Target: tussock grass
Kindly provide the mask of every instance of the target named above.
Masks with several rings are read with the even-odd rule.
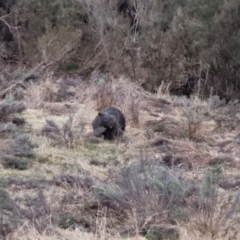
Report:
[[[187,1],[128,1],[128,11],[125,15],[117,12],[117,1],[98,0],[56,1],[23,0],[19,1],[1,1],[0,54],[0,152],[1,156],[0,199],[0,237],[7,239],[90,239],[95,240],[146,239],[150,240],[163,239],[239,239],[239,196],[236,190],[239,182],[239,118],[240,105],[238,101],[231,101],[239,96],[239,30],[235,23],[239,23],[239,1],[203,1],[200,8],[197,0]],[[127,127],[122,140],[110,142],[92,138],[92,121],[100,109],[110,105],[117,107],[123,112],[127,120]],[[190,95],[190,99],[172,96],[171,93]],[[140,32],[135,32],[130,23],[139,24]],[[194,85],[187,81],[194,76]]]
[[[208,103],[195,98],[190,105],[188,100],[179,98],[172,102],[164,96],[158,97],[150,96],[132,84],[128,84],[127,78],[122,78],[118,81],[113,79],[100,84],[90,84],[76,87],[78,93],[75,97],[63,102],[46,102],[48,98],[43,96],[40,106],[26,109],[21,115],[26,119],[26,126],[21,130],[30,132],[31,140],[39,146],[33,150],[36,157],[31,163],[31,167],[16,174],[16,169],[1,169],[4,178],[3,187],[9,192],[9,196],[20,210],[24,209],[24,213],[17,223],[17,227],[9,230],[8,236],[17,239],[37,238],[42,239],[54,239],[59,237],[89,239],[142,239],[137,235],[144,234],[149,239],[156,237],[176,239],[199,234],[200,225],[210,225],[215,229],[219,228],[211,219],[221,219],[222,215],[215,208],[212,218],[206,218],[210,213],[200,211],[199,207],[193,200],[201,200],[200,189],[204,184],[197,185],[195,177],[197,173],[199,180],[204,179],[204,174],[202,170],[208,166],[210,160],[220,155],[217,143],[225,138],[232,139],[230,143],[221,147],[222,151],[232,151],[237,154],[236,130],[229,132],[226,128],[222,127],[223,135],[219,135],[212,117],[215,112],[219,117],[223,108],[216,108],[219,112],[209,107]],[[127,128],[124,134],[125,140],[119,143],[100,140],[96,142],[89,140],[92,130],[91,123],[97,113],[96,101],[100,101],[100,105],[104,106],[105,102],[96,97],[99,89],[108,88],[110,96],[119,108],[126,114],[127,122]],[[46,123],[46,119],[52,120],[55,124],[55,139],[41,135],[41,131]],[[196,122],[200,122],[197,131],[190,136],[186,126]],[[65,124],[73,135],[73,140],[66,138]],[[167,164],[167,157],[177,160],[175,165]],[[205,201],[206,205],[213,203],[219,196],[214,196],[211,200]],[[230,223],[226,221],[222,224],[222,229],[228,229]],[[147,132],[150,128],[152,132],[152,137],[148,139]],[[192,168],[183,168],[184,164],[190,164]],[[43,209],[42,214],[38,213],[36,209]],[[215,205],[220,207],[221,203],[217,201]],[[229,169],[229,165],[224,165],[224,169]],[[42,192],[42,198],[38,190],[40,187]],[[205,116],[205,109],[210,115]],[[31,212],[28,204],[32,203]],[[233,214],[228,221],[233,221]],[[159,109],[157,114],[150,115]],[[93,162],[99,162],[104,163],[99,165]],[[147,106],[152,109],[146,111]],[[33,221],[32,215],[37,219]],[[208,235],[207,231],[204,236]]]
[[[78,239],[87,240],[103,240],[107,239],[112,240],[143,240],[147,239],[141,236],[127,237],[121,237],[116,234],[116,236],[111,236],[107,233],[107,229],[104,229],[104,226],[99,225],[101,226],[98,227],[102,229],[99,229],[98,234],[83,232],[82,231],[78,229],[72,230],[64,230],[57,228],[52,229],[52,234],[47,233],[39,234],[34,228],[28,227],[26,223],[23,227],[13,233],[11,237],[12,240],[27,240],[31,239],[48,240],[59,240],[59,238],[69,239],[74,240],[80,240]]]

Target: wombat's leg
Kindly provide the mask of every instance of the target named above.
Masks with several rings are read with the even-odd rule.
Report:
[[[112,130],[110,131],[108,128],[105,133],[105,137],[104,135],[105,139],[109,140],[113,140],[114,138],[114,134]]]

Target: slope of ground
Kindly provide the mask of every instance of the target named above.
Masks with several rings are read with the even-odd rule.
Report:
[[[3,197],[4,223],[0,232],[11,239],[61,239],[142,239],[138,233],[146,235],[148,239],[178,239],[189,239],[193,236],[203,239],[213,239],[208,237],[210,233],[220,239],[229,239],[222,236],[233,236],[240,239],[231,223],[236,223],[231,206],[236,207],[230,199],[224,206],[230,206],[223,214],[212,206],[213,201],[220,207],[219,197],[230,195],[232,200],[237,193],[236,189],[239,185],[240,155],[238,104],[217,107],[210,102],[204,102],[196,98],[190,100],[163,95],[150,95],[125,79],[119,78],[103,84],[75,82],[74,86],[64,88],[57,82],[46,87],[46,82],[29,86],[24,95],[24,102],[28,108],[20,114],[26,121],[26,125],[20,129],[30,136],[31,140],[38,147],[34,148],[35,156],[23,172],[17,169],[1,166],[1,180],[6,197]],[[211,217],[201,216],[197,210],[189,215],[192,221],[188,221],[178,211],[188,209],[187,201],[193,203],[189,198],[179,205],[175,215],[166,207],[149,185],[145,190],[141,190],[141,181],[145,166],[151,166],[152,179],[159,168],[158,176],[164,168],[164,172],[176,174],[176,182],[183,185],[195,181],[200,181],[209,167],[220,172],[212,176],[212,183],[217,178],[217,187],[222,190],[212,194],[211,211],[205,209],[207,213],[212,213]],[[123,137],[112,142],[93,137],[91,124],[98,111],[108,105],[113,105],[120,108],[126,116],[127,122],[126,132]],[[136,172],[127,176],[131,181],[124,187],[136,195],[125,198],[123,185],[117,179],[125,168]],[[43,130],[48,125],[53,127],[47,132],[52,134],[47,136]],[[1,153],[5,150],[4,144],[6,140],[1,140]],[[101,194],[96,196],[92,189],[97,189]],[[208,228],[201,229],[204,223]],[[61,99],[57,98],[61,92]],[[126,213],[124,209],[131,209]],[[132,238],[126,236],[130,233]],[[46,120],[53,121],[49,124]],[[152,228],[157,230],[152,233]],[[171,194],[170,199],[175,197]],[[116,190],[116,186],[121,195]]]

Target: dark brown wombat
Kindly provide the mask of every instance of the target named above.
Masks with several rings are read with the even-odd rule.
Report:
[[[95,136],[98,137],[104,136],[105,141],[106,140],[112,140],[116,138],[117,136],[121,136],[125,130],[126,122],[125,118],[122,112],[118,109],[114,107],[109,106],[101,110],[93,121],[92,124]]]

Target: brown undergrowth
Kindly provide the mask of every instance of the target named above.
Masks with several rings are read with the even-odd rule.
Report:
[[[12,156],[25,163],[19,167],[13,164],[7,166],[1,165],[1,215],[4,219],[1,228],[1,235],[8,239],[53,239],[57,238],[72,239],[80,237],[84,239],[140,239],[144,237],[148,239],[181,239],[202,236],[202,239],[212,239],[224,236],[223,230],[232,236],[236,232],[233,227],[237,220],[238,195],[234,189],[237,185],[238,151],[239,147],[236,110],[229,104],[215,108],[208,102],[204,102],[196,98],[189,101],[183,98],[173,98],[169,95],[150,95],[124,78],[116,79],[111,78],[104,82],[84,83],[77,79],[69,80],[73,87],[64,92],[62,83],[58,83],[52,78],[50,82],[53,88],[47,88],[49,80],[37,85],[30,85],[22,102],[28,107],[21,113],[10,111],[12,117],[18,114],[27,122],[23,127],[16,126],[16,132],[28,133],[30,139],[24,135],[0,141],[6,144],[6,148],[1,144],[1,153],[12,148]],[[114,105],[123,111],[127,120],[127,127],[123,138],[119,141],[107,142],[92,136],[91,123],[99,109],[109,105]],[[44,89],[41,94],[34,94],[35,89]],[[230,195],[229,201],[224,202],[220,200]],[[221,119],[221,127],[219,129],[217,119]],[[227,120],[224,114],[230,111]],[[61,98],[56,97],[61,91]],[[234,178],[234,185],[229,184]],[[11,136],[9,132],[4,136]]]

